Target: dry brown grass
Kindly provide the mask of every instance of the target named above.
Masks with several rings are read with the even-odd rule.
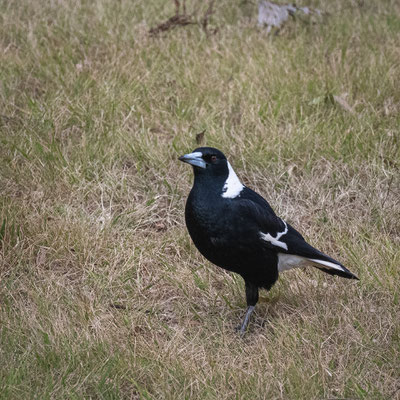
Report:
[[[323,25],[290,24],[278,37],[267,37],[242,16],[242,3],[218,2],[211,24],[219,33],[209,37],[198,27],[183,28],[157,38],[149,38],[148,29],[173,14],[173,3],[98,0],[90,3],[73,1],[61,2],[5,3],[1,9],[0,46],[2,53],[0,99],[0,202],[0,307],[0,392],[2,398],[93,398],[318,399],[327,398],[382,399],[399,398],[400,321],[399,294],[400,235],[399,70],[400,9],[395,2],[333,3],[312,4],[332,12]],[[243,281],[205,262],[191,243],[183,222],[184,201],[190,189],[191,171],[177,163],[177,156],[196,147],[195,135],[206,128],[205,143],[222,148],[244,182],[264,195],[278,212],[302,232],[311,243],[337,258],[362,279],[358,282],[336,279],[313,270],[287,272],[258,306],[250,331],[243,341],[233,332],[245,308]],[[343,97],[354,113],[341,106],[333,96]]]

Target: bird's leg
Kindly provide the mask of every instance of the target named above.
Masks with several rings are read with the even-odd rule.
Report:
[[[258,301],[259,296],[259,292],[258,287],[249,282],[245,281],[246,295],[246,299],[247,305],[248,307],[242,324],[239,331],[239,332],[242,337],[245,333],[251,315]]]
[[[255,308],[255,306],[248,306],[244,319],[242,325],[238,328],[240,328],[239,330],[240,336],[244,336],[247,326],[249,322],[250,317],[252,313]]]

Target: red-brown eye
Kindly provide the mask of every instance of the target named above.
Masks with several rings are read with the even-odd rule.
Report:
[[[217,160],[217,157],[214,155],[211,156],[211,161],[214,162]]]

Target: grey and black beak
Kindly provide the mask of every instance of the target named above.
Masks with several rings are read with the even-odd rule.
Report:
[[[186,154],[180,157],[179,156],[179,160],[189,164],[195,166],[202,168],[206,168],[206,162],[203,160],[201,152],[195,152],[187,154]]]

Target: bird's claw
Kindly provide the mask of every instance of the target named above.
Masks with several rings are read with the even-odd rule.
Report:
[[[243,325],[239,325],[235,327],[235,332],[238,333],[241,338],[243,338],[246,332],[246,327],[243,327]]]

